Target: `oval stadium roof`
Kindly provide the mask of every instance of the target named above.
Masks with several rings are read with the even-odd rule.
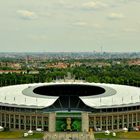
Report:
[[[26,84],[18,85],[2,87],[0,89],[0,105],[5,106],[17,107],[32,108],[43,108],[51,106],[59,97],[56,96],[40,95],[33,92],[34,89],[41,86],[58,85],[63,85],[67,84],[71,85],[75,84],[80,85],[87,85],[100,87],[106,90],[105,91],[105,92],[101,94],[97,95],[86,96],[79,96],[80,99],[88,106],[94,108],[111,108],[118,107],[129,106],[140,105],[140,88],[136,87],[127,86],[123,85],[108,84],[100,83],[91,83],[73,82],[59,82],[55,83],[44,83]]]

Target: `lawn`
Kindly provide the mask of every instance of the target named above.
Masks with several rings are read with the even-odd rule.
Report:
[[[7,132],[0,132],[0,138],[14,138],[12,139],[17,138],[23,138],[23,133],[25,132],[21,131],[11,131]],[[35,133],[31,136],[27,136],[26,138],[43,138],[44,134],[42,133]]]
[[[132,139],[136,138],[134,139],[140,138],[140,132],[126,132],[128,133],[121,132],[117,132],[116,135],[116,137],[113,137],[111,133],[110,135],[106,135],[103,133],[97,133],[93,134],[95,135],[95,138],[119,138],[117,139],[122,138],[128,138],[129,139],[134,138]]]
[[[0,138],[19,138],[23,137],[23,132],[19,131],[16,131],[12,132],[14,131],[11,131],[7,132],[0,132]]]
[[[140,132],[130,132],[126,133],[119,133],[119,135],[118,136],[122,138],[139,138],[140,140]]]
[[[103,133],[96,133],[94,134],[95,138],[115,138],[110,134],[111,135],[106,135]],[[118,136],[114,137],[117,138],[118,138]]]
[[[95,138],[119,138],[117,139],[121,138],[123,138],[126,139],[124,138],[132,139],[130,138],[135,139],[133,138],[138,139],[136,138],[140,139],[140,132],[126,132],[128,133],[120,132],[115,133],[117,134],[116,137],[113,137],[112,134],[108,135],[106,135],[103,133],[97,133],[93,134],[95,135]],[[21,131],[11,131],[7,132],[0,132],[0,138],[14,138],[12,139],[16,138],[14,139],[19,138],[23,138],[23,133],[25,132]],[[43,138],[44,134],[45,133],[35,133],[31,136],[29,136],[24,139],[29,138]]]
[[[34,134],[27,137],[25,138],[43,138],[44,134],[45,133],[34,133]]]

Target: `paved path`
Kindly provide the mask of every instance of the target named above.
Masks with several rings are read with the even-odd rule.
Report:
[[[44,140],[95,140],[94,137],[94,135],[93,134],[78,132],[56,132],[54,133],[46,133],[44,137]]]

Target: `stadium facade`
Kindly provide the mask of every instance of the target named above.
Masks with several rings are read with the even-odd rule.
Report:
[[[121,129],[125,127],[134,127],[140,125],[140,88],[128,86],[111,84],[79,82],[56,82],[52,83],[46,83],[28,84],[9,86],[0,88],[0,126],[7,127],[11,129],[28,130],[35,130],[40,127],[42,130],[51,132],[60,131],[88,131],[91,129],[97,129],[99,128],[103,130],[116,130]]]

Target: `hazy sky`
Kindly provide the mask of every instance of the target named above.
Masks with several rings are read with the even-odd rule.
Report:
[[[53,51],[100,51],[102,46],[103,51],[140,51],[140,0],[0,0],[0,52],[13,51],[21,52],[36,51],[44,51],[48,52]]]

